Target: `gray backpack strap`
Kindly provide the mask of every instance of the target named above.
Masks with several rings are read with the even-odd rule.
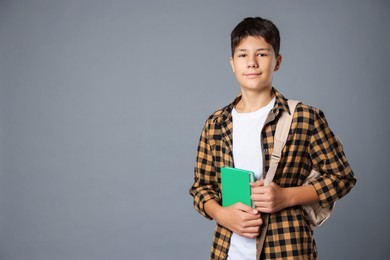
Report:
[[[282,113],[278,121],[274,137],[274,148],[271,156],[270,165],[264,182],[264,186],[268,186],[273,180],[276,172],[277,167],[281,157],[282,151],[285,145],[288,136],[292,121],[294,112],[297,105],[301,101],[293,100],[288,100],[288,102],[290,113],[286,112]],[[260,259],[261,252],[262,252],[269,221],[269,214],[262,214],[263,223],[260,234],[259,238],[259,242],[257,244],[257,259]]]

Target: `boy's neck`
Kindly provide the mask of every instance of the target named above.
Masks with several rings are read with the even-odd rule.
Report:
[[[266,89],[267,90],[259,91],[245,91],[241,90],[242,97],[241,99],[237,104],[235,108],[237,112],[242,113],[247,113],[256,111],[269,104],[269,102],[273,99],[274,95],[272,88]]]

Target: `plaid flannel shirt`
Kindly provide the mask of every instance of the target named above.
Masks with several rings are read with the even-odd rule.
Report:
[[[356,180],[343,151],[343,147],[329,127],[322,111],[303,104],[298,104],[294,114],[292,124],[286,144],[273,181],[281,187],[292,187],[301,186],[313,167],[322,174],[311,182],[319,196],[320,204],[324,207],[330,205],[348,193],[355,184]],[[204,216],[211,219],[204,210],[204,204],[209,200],[213,199],[221,203],[221,190],[220,167],[225,166],[234,167],[232,148],[232,134],[233,128],[231,112],[233,108],[240,100],[240,95],[230,104],[212,114],[206,122],[201,135],[197,152],[194,174],[195,181],[190,189],[190,193],[194,199],[194,206],[197,211]],[[299,205],[270,214],[269,224],[263,249],[260,259],[317,259],[316,245],[313,236],[313,231],[306,214]],[[261,135],[262,154],[264,176],[268,170],[273,147],[273,141],[277,120],[283,110],[290,113],[287,101],[277,90],[273,89],[276,98],[275,103],[265,122]],[[217,223],[211,251],[210,259],[226,259],[230,243],[232,232]]]

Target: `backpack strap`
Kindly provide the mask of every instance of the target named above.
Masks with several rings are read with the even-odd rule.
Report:
[[[268,186],[273,180],[276,172],[277,167],[281,157],[282,151],[285,145],[288,136],[292,121],[294,112],[297,105],[301,101],[293,100],[288,100],[288,102],[290,113],[283,111],[278,121],[274,137],[274,146],[273,151],[271,156],[270,165],[264,182],[264,186]],[[269,219],[269,214],[262,214],[263,223],[260,234],[259,238],[259,242],[257,244],[257,258],[255,259],[259,259],[262,251],[268,227]]]
[[[290,113],[286,112],[283,112],[278,121],[274,137],[274,145],[273,152],[271,156],[270,166],[265,178],[265,182],[264,186],[268,186],[272,182],[275,175],[278,164],[280,160],[282,151],[284,147],[288,136],[292,121],[294,112],[297,105],[301,101],[293,100],[288,100],[288,102]]]

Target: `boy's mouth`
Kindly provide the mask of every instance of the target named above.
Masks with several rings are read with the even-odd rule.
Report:
[[[261,75],[261,73],[244,73],[244,76],[249,78],[253,78],[257,77]]]

